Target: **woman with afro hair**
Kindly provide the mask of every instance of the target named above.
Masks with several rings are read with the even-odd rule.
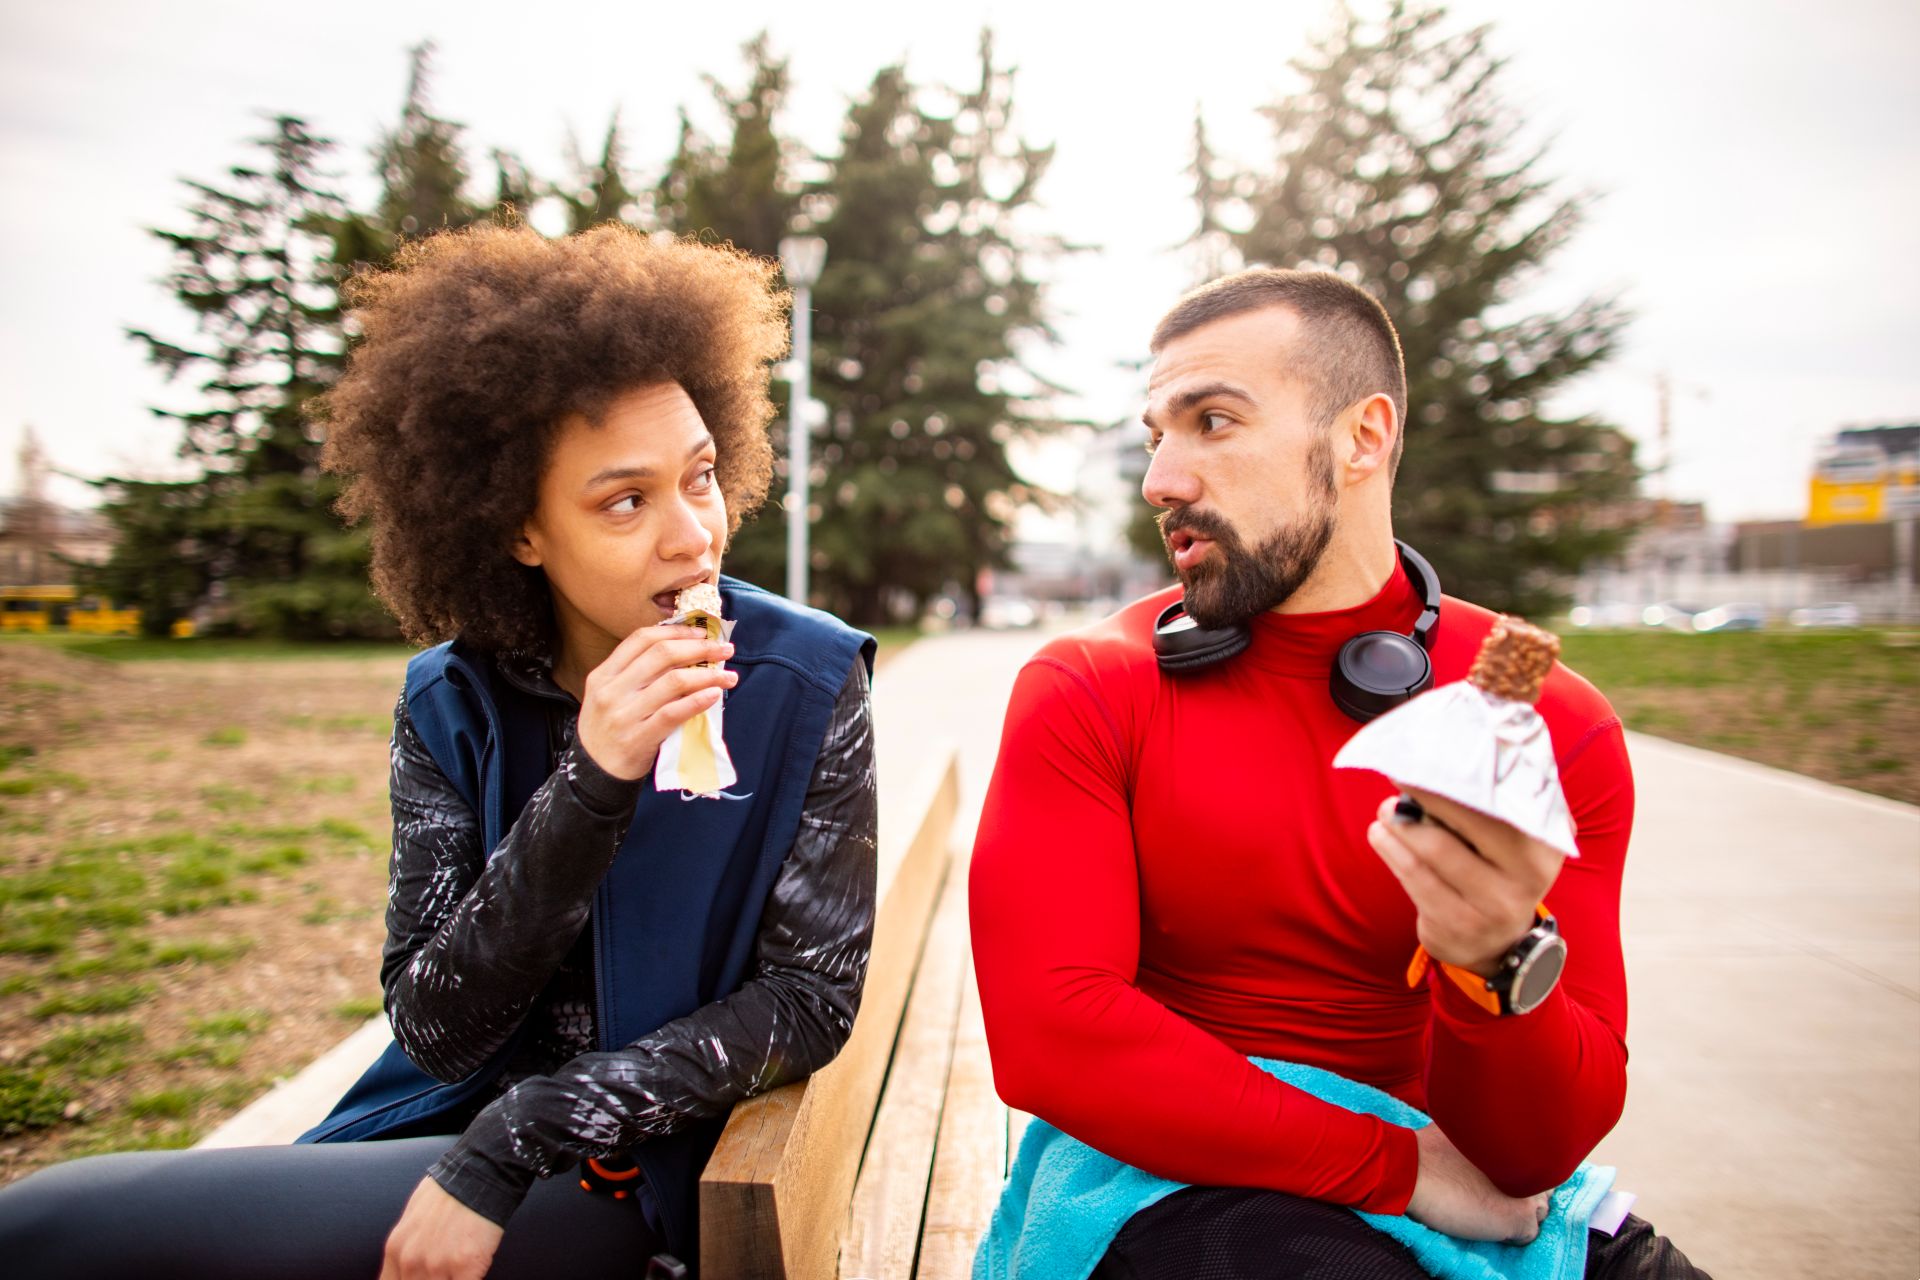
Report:
[[[771,477],[769,366],[785,352],[785,302],[769,264],[727,247],[655,238],[610,225],[555,241],[522,227],[483,227],[429,237],[348,286],[361,339],[340,382],[321,402],[326,467],[346,478],[342,512],[371,523],[374,590],[419,645],[394,710],[390,786],[394,832],[381,980],[395,1043],[300,1146],[94,1156],[42,1171],[0,1194],[0,1253],[16,1276],[464,1277],[638,1275],[657,1251],[697,1266],[697,1178],[733,1102],[817,1071],[847,1040],[865,974],[874,908],[876,800],[868,693],[872,638],[719,573],[727,538],[764,497]],[[652,785],[662,742],[722,699],[735,783],[711,797]],[[717,584],[732,640],[672,623],[678,592],[699,583]]]

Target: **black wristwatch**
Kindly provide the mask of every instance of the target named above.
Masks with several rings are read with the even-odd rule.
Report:
[[[1558,931],[1556,919],[1540,906],[1534,927],[1504,955],[1496,973],[1485,980],[1488,990],[1497,997],[1501,1015],[1523,1015],[1532,1011],[1545,1001],[1557,985],[1567,959],[1567,943]]]

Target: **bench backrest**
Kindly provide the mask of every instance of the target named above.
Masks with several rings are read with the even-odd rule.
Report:
[[[913,815],[903,847],[881,850],[874,935],[860,1008],[846,1045],[832,1063],[809,1078],[736,1104],[700,1180],[701,1274],[728,1280],[832,1280],[855,1180],[896,1035],[949,856],[950,833],[958,802],[957,753],[944,748],[918,785],[909,814]]]

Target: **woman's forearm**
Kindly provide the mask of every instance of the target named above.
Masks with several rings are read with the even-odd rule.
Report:
[[[554,772],[537,790],[490,860],[486,856],[477,819],[428,753],[401,707],[396,713],[391,791],[394,814],[394,840],[383,978],[387,1010],[396,1040],[416,1065],[441,1080],[458,1080],[474,1072],[499,1050],[530,1011],[587,920],[595,890],[626,834],[641,785],[602,772],[575,743],[562,753]]]

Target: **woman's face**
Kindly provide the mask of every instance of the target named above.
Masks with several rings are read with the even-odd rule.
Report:
[[[727,510],[715,476],[715,444],[693,401],[676,382],[640,387],[613,398],[597,425],[577,416],[564,420],[539,484],[537,507],[511,549],[517,560],[543,569],[551,587],[563,648],[607,649],[639,627],[657,624],[673,613],[675,593],[696,582],[716,582],[727,535]]]

